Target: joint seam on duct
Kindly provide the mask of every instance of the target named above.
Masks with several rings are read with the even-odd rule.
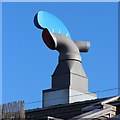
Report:
[[[60,76],[66,74],[71,74],[82,77],[87,79],[89,78],[81,75],[79,75],[75,73],[69,72],[71,73],[67,72],[65,73],[63,73],[59,75],[52,75],[52,77],[55,76]]]
[[[75,59],[65,59],[63,60],[58,60],[61,62],[72,60],[77,61],[81,63],[82,63],[82,61]]]

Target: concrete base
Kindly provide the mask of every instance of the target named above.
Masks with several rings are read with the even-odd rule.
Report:
[[[76,102],[82,101],[96,99],[97,97],[95,96],[97,95],[89,92],[85,93],[87,92],[81,92],[77,90],[75,90],[71,88],[68,89],[54,90],[50,89],[48,90],[44,90],[43,93],[43,105],[41,106],[45,107],[54,106],[52,105],[66,104]]]

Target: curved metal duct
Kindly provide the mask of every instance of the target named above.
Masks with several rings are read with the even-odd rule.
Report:
[[[71,39],[64,35],[60,34],[56,34],[52,33],[47,29],[43,29],[42,36],[44,42],[47,46],[49,48],[53,50],[57,50],[60,54],[59,56],[59,60],[68,60],[68,59],[81,61],[80,51],[81,52],[87,52],[90,46],[90,43],[88,42],[81,41],[77,41],[75,42],[71,40]]]

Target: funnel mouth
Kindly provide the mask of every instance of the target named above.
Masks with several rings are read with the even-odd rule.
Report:
[[[53,50],[55,50],[55,49],[57,46],[57,44],[55,36],[49,31],[47,31],[49,30],[45,28],[44,30],[43,28],[42,37],[44,42],[47,46],[49,48]]]

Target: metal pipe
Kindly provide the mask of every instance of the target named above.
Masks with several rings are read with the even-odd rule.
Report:
[[[60,53],[59,58],[60,61],[63,60],[69,59],[81,61],[80,51],[81,52],[87,52],[90,46],[90,43],[89,42],[77,41],[75,42],[71,40],[71,39],[64,35],[60,34],[51,33],[48,29],[43,29],[42,36],[44,42],[49,48],[53,50],[57,50]]]
[[[79,41],[75,41],[75,43],[77,46],[79,50],[79,52],[88,52],[88,51],[90,47],[90,42],[86,41],[82,41],[78,40]]]

